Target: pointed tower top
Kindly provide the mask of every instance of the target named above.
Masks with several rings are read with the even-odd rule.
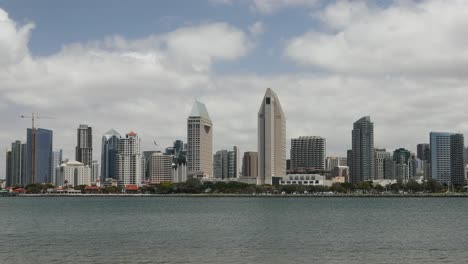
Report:
[[[113,136],[115,136],[119,138],[121,137],[121,135],[113,129],[111,129],[105,133],[104,136],[105,137],[108,139],[112,137]]]
[[[197,100],[195,101],[190,114],[189,117],[201,117],[205,119],[211,120],[206,107],[205,104],[202,103]]]

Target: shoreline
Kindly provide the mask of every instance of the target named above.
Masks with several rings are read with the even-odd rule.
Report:
[[[421,194],[295,194],[271,194],[267,195],[259,194],[254,195],[252,194],[18,194],[14,196],[4,196],[7,197],[83,197],[193,197],[224,198],[232,197],[245,198],[456,198],[468,198],[468,193],[423,193]]]

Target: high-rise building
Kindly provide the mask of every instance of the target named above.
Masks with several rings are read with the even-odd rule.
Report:
[[[451,158],[451,176],[450,183],[454,185],[463,186],[464,184],[465,177],[464,154],[465,149],[464,142],[464,135],[460,133],[452,134],[450,138],[451,152],[450,156]]]
[[[213,125],[205,105],[199,101],[195,101],[192,109],[187,121],[187,154],[188,176],[200,178],[204,177],[213,178]]]
[[[353,183],[358,184],[364,181],[375,180],[375,175],[374,132],[374,125],[371,121],[369,116],[361,118],[353,124],[352,137],[352,168],[350,178]]]
[[[151,175],[150,177],[151,172],[150,168],[151,158],[154,153],[160,153],[160,151],[152,150],[154,151],[144,151],[142,152],[143,156],[143,161],[144,173],[143,173],[145,182],[146,181],[150,181],[151,179]]]
[[[395,178],[399,180],[401,180],[405,182],[409,180],[410,178],[414,176],[414,171],[411,152],[409,150],[402,148],[398,148],[400,149],[396,149],[393,153],[393,159],[395,163]]]
[[[130,184],[135,185],[141,185],[143,176],[143,158],[140,149],[141,140],[135,132],[130,132],[123,138],[119,139],[118,151],[117,158],[117,172],[117,178],[119,185],[124,186]]]
[[[396,163],[393,159],[393,157],[389,157],[384,159],[384,179],[396,179]]]
[[[77,144],[76,148],[75,157],[76,161],[77,161],[81,162],[90,167],[92,166],[92,161],[93,159],[92,154],[93,150],[92,145],[92,128],[86,125],[82,124],[80,124],[78,129],[77,130]]]
[[[463,164],[463,156],[464,140],[462,134],[439,132],[431,132],[430,135],[431,163],[431,177],[443,184],[455,184],[457,185],[462,184],[460,174],[460,168]]]
[[[179,163],[174,165],[172,169],[172,178],[174,183],[178,183],[185,182],[187,179],[187,167],[186,163]]]
[[[116,166],[117,160],[117,155],[118,153],[119,141],[122,136],[113,129],[111,129],[103,135],[102,139],[101,160],[101,181],[104,182],[108,178],[117,179],[117,164]]]
[[[417,145],[417,158],[421,160],[429,161],[430,159],[430,144],[426,143],[422,143]]]
[[[468,147],[465,148],[464,156],[464,160],[465,164],[468,164]]]
[[[10,158],[8,166],[9,170],[9,173],[7,173],[7,186],[11,186],[22,185],[24,180],[24,170],[23,166],[25,165],[24,154],[23,152],[25,151],[24,146],[19,140],[17,140],[11,144]]]
[[[50,182],[55,183],[56,181],[56,168],[61,166],[61,165],[63,162],[63,151],[60,149],[56,150],[55,149],[52,153],[52,181]]]
[[[351,175],[352,167],[352,161],[353,157],[352,154],[353,154],[352,150],[347,150],[347,165],[349,168],[349,175]]]
[[[375,179],[385,179],[385,175],[384,164],[385,159],[386,159],[391,157],[391,153],[386,151],[386,149],[375,149]]]
[[[257,177],[258,173],[258,152],[248,151],[249,152],[244,152],[242,166],[242,176],[251,177]]]
[[[92,162],[91,171],[91,182],[93,183],[97,183],[101,179],[100,175],[100,171],[99,164],[97,160],[93,160]]]
[[[51,130],[44,129],[38,128],[31,129],[27,128],[27,144],[26,175],[24,185],[27,185],[33,183],[50,183],[52,180],[52,155],[53,133]]]
[[[69,161],[58,166],[60,167],[55,168],[56,172],[56,178],[54,184],[57,186],[68,186],[91,185],[91,168],[83,163],[76,161]]]
[[[286,118],[281,106],[279,99],[272,89],[268,88],[262,101],[258,114],[258,169],[257,184],[260,185],[273,183],[273,177],[281,177],[286,176]]]
[[[13,178],[12,167],[11,169],[12,161],[12,151],[7,151],[6,154],[6,172],[5,170],[6,178],[6,186],[14,186],[13,182],[14,182]]]
[[[326,148],[326,139],[321,137],[315,136],[301,136],[303,137],[295,138],[291,139],[291,170],[305,169],[310,170],[325,170]]]
[[[333,170],[333,168],[340,166],[348,166],[347,158],[345,157],[327,157],[326,160],[326,170]]]
[[[227,179],[228,178],[239,178],[238,156],[239,158],[238,149],[235,145],[231,151],[223,150],[217,151],[214,155],[213,159],[214,175],[215,178]]]
[[[173,180],[172,171],[173,155],[166,155],[160,152],[152,153],[149,166],[150,174],[150,182],[153,184],[158,184],[166,182],[172,182]]]

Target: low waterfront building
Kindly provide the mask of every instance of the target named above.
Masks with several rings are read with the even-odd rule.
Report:
[[[279,180],[280,185],[295,185],[293,184],[302,185],[314,185],[312,186],[321,185],[326,185],[326,177],[322,175],[314,174],[290,174],[288,175],[283,177]]]
[[[54,184],[57,186],[70,186],[72,187],[82,185],[91,185],[91,169],[89,166],[85,166],[83,163],[76,161],[69,161],[64,163],[59,167],[56,168],[56,180]]]

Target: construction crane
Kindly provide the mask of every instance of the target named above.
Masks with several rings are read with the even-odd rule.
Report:
[[[38,115],[33,112],[30,116],[22,115],[19,117],[24,118],[31,118],[32,123],[31,128],[31,154],[31,167],[30,165],[31,173],[31,183],[35,183],[35,144],[36,146],[35,139],[36,133],[35,123],[35,119],[54,119],[53,117],[49,117],[41,116]]]

